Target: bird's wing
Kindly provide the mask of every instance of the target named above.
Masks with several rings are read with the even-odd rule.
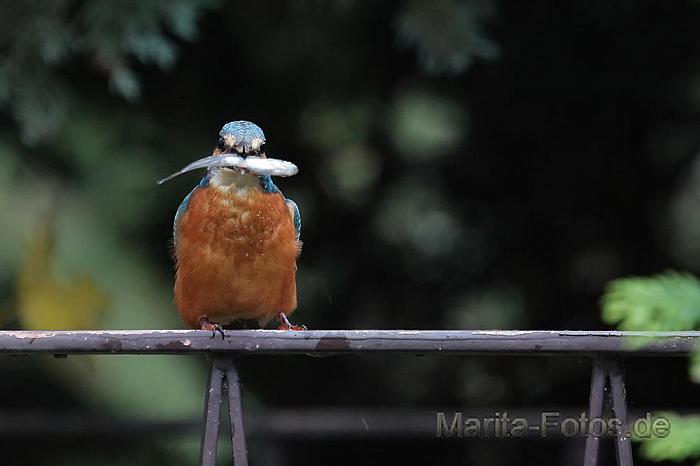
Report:
[[[285,199],[292,218],[295,229],[296,235],[296,239],[299,240],[301,231],[301,218],[300,211],[297,205],[293,200],[289,199]]]
[[[183,200],[179,206],[177,210],[174,218],[173,227],[173,236],[174,246],[177,247],[178,224],[179,218],[186,212],[191,198],[194,193],[199,189],[208,186],[210,178],[209,173],[201,179],[199,184],[189,192],[187,196]]]
[[[197,186],[191,190],[181,203],[178,208],[175,215],[173,225],[173,236],[174,246],[177,247],[178,226],[178,222],[180,218],[186,211],[190,200],[195,191],[197,191],[201,186]]]
[[[296,239],[299,240],[301,231],[301,218],[300,211],[297,205],[293,200],[286,198],[279,188],[274,183],[269,175],[260,177],[260,182],[264,192],[269,193],[279,193],[284,198],[289,210],[295,229],[296,235]]]

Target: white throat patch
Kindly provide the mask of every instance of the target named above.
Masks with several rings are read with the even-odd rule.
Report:
[[[219,169],[214,172],[214,174],[210,180],[210,184],[214,187],[226,190],[246,190],[253,189],[263,191],[258,176],[250,173],[242,174],[236,171],[227,169]]]

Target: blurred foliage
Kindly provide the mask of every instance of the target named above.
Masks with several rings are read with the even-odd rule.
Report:
[[[399,40],[403,44],[416,46],[419,61],[426,71],[432,74],[457,74],[463,72],[473,61],[475,57],[494,59],[498,54],[498,46],[484,34],[483,20],[494,12],[490,0],[473,0],[469,1],[449,0],[439,0],[426,3],[418,0],[406,1],[396,20]]]
[[[0,18],[0,48],[4,55],[0,68],[0,107],[7,107],[19,125],[25,142],[34,143],[56,132],[66,116],[75,91],[59,70],[80,58],[88,60],[95,68],[108,76],[111,89],[129,100],[138,98],[141,91],[140,80],[130,63],[154,64],[163,69],[169,69],[174,65],[177,54],[177,44],[171,37],[187,40],[195,40],[197,33],[196,21],[203,11],[216,5],[216,0],[176,0],[165,3],[156,0],[90,1],[68,0],[2,0],[0,8],[4,13]]]
[[[673,201],[667,215],[667,222],[670,232],[669,245],[670,253],[679,264],[694,271],[700,270],[700,219],[700,210],[698,206],[700,202],[700,157],[696,157],[692,164],[684,175],[673,197]],[[673,134],[674,139],[683,135]]]
[[[453,152],[458,145],[464,138],[466,124],[464,112],[460,106],[448,99],[414,90],[400,94],[394,107],[392,113],[390,134],[398,152],[409,161],[431,161],[436,157],[444,156]]]
[[[506,323],[511,327],[520,328],[525,328],[529,326],[527,320],[522,293],[514,286],[507,284],[495,284],[487,288],[478,290],[473,290],[457,297],[453,305],[455,310],[450,314],[451,321],[447,323],[446,328],[482,329],[486,330],[500,328]]]
[[[603,316],[604,321],[623,330],[670,331],[692,330],[700,328],[700,280],[689,274],[674,272],[669,272],[650,277],[633,277],[614,280],[608,286],[602,300]]]
[[[137,232],[156,206],[150,185],[157,173],[143,141],[151,138],[147,119],[112,111],[84,98],[71,71],[81,59],[90,65],[83,73],[96,70],[107,75],[110,89],[129,100],[138,99],[142,88],[134,64],[153,64],[165,70],[174,66],[179,40],[195,40],[199,15],[215,3],[204,1],[144,2],[62,1],[4,2],[1,22],[0,47],[6,54],[0,66],[0,104],[17,122],[22,144],[41,145],[40,154],[50,150],[53,156],[35,159],[30,149],[19,144],[5,146],[0,171],[6,176],[0,188],[5,226],[1,270],[17,270],[17,285],[14,308],[20,325],[28,329],[158,328],[173,326],[177,321],[171,314],[171,296],[164,281],[153,275],[143,257],[124,234]],[[198,415],[201,402],[201,368],[193,361],[178,361],[164,357],[136,358],[74,358],[43,368],[62,388],[82,394],[86,403],[118,416],[180,419]],[[183,458],[194,458],[193,449],[179,451]],[[167,447],[176,453],[182,443]],[[130,138],[123,138],[125,128],[129,128]],[[44,164],[54,162],[48,170]],[[153,393],[159,393],[155,404]]]
[[[700,416],[691,416],[681,417],[674,413],[660,412],[656,416],[663,416],[669,420],[671,427],[669,435],[664,438],[654,438],[644,439],[641,449],[641,453],[646,457],[654,461],[672,461],[676,462],[690,458],[700,458]]]
[[[21,327],[29,329],[69,330],[83,330],[100,328],[99,321],[109,302],[109,298],[90,276],[84,274],[63,280],[55,275],[52,269],[53,251],[52,225],[50,217],[38,226],[29,241],[25,255],[19,270],[19,281],[17,287],[17,311]]]
[[[623,278],[612,281],[608,286],[602,300],[602,317],[607,323],[616,324],[620,330],[668,331],[700,330],[700,281],[693,275],[671,271],[656,276]],[[641,451],[644,456],[655,461],[673,460],[679,461],[691,458],[700,458],[700,417],[694,416],[682,417],[674,413],[655,413],[669,418],[671,427],[670,435],[663,438],[656,437],[637,439],[643,443]],[[700,347],[691,358],[690,375],[694,383],[700,383]]]

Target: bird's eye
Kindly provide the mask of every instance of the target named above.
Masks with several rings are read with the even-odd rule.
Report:
[[[216,148],[222,151],[226,148],[226,144],[224,138],[220,136],[217,142]]]
[[[259,148],[259,153],[265,153],[266,149],[266,144],[264,143],[262,143]]]

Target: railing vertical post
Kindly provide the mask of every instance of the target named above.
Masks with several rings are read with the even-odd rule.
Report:
[[[222,392],[224,373],[218,366],[217,362],[218,356],[214,355],[211,360],[207,391],[205,396],[204,419],[200,452],[200,462],[201,466],[215,466],[217,459],[218,436],[219,430],[222,399]]]
[[[622,360],[618,358],[602,358],[596,355],[593,359],[593,366],[590,393],[589,410],[589,420],[584,459],[584,466],[596,466],[598,462],[598,452],[600,440],[600,436],[604,431],[602,423],[603,407],[606,398],[612,398],[612,407],[614,416],[620,421],[616,435],[616,445],[617,465],[622,466],[633,466],[633,460],[630,439],[628,435],[628,425],[624,375]],[[608,382],[610,387],[610,395],[606,397]],[[600,432],[595,431],[600,428]]]
[[[236,355],[228,355],[221,353],[214,353],[211,358],[208,389],[205,398],[204,423],[200,455],[200,466],[216,466],[217,458],[218,435],[219,431],[223,387],[225,382],[227,388],[228,402],[228,418],[230,423],[233,459],[235,466],[248,466],[247,452],[242,413],[240,378],[238,372],[238,361]]]
[[[243,422],[240,379],[238,372],[238,360],[234,357],[230,359],[230,364],[226,370],[226,376],[228,392],[228,404],[232,443],[233,457],[235,466],[248,466],[247,451]]]
[[[624,373],[622,362],[618,359],[611,363],[609,376],[610,380],[612,400],[612,406],[615,417],[621,421],[620,429],[617,433],[616,444],[617,460],[619,466],[633,466],[631,443],[628,434],[628,425]]]
[[[584,466],[596,466],[598,463],[598,453],[600,440],[600,436],[595,434],[594,430],[596,427],[593,422],[593,419],[600,419],[602,416],[606,381],[607,381],[607,373],[603,366],[603,362],[597,358],[593,358],[592,363],[592,371],[589,401],[589,419],[585,450]]]

